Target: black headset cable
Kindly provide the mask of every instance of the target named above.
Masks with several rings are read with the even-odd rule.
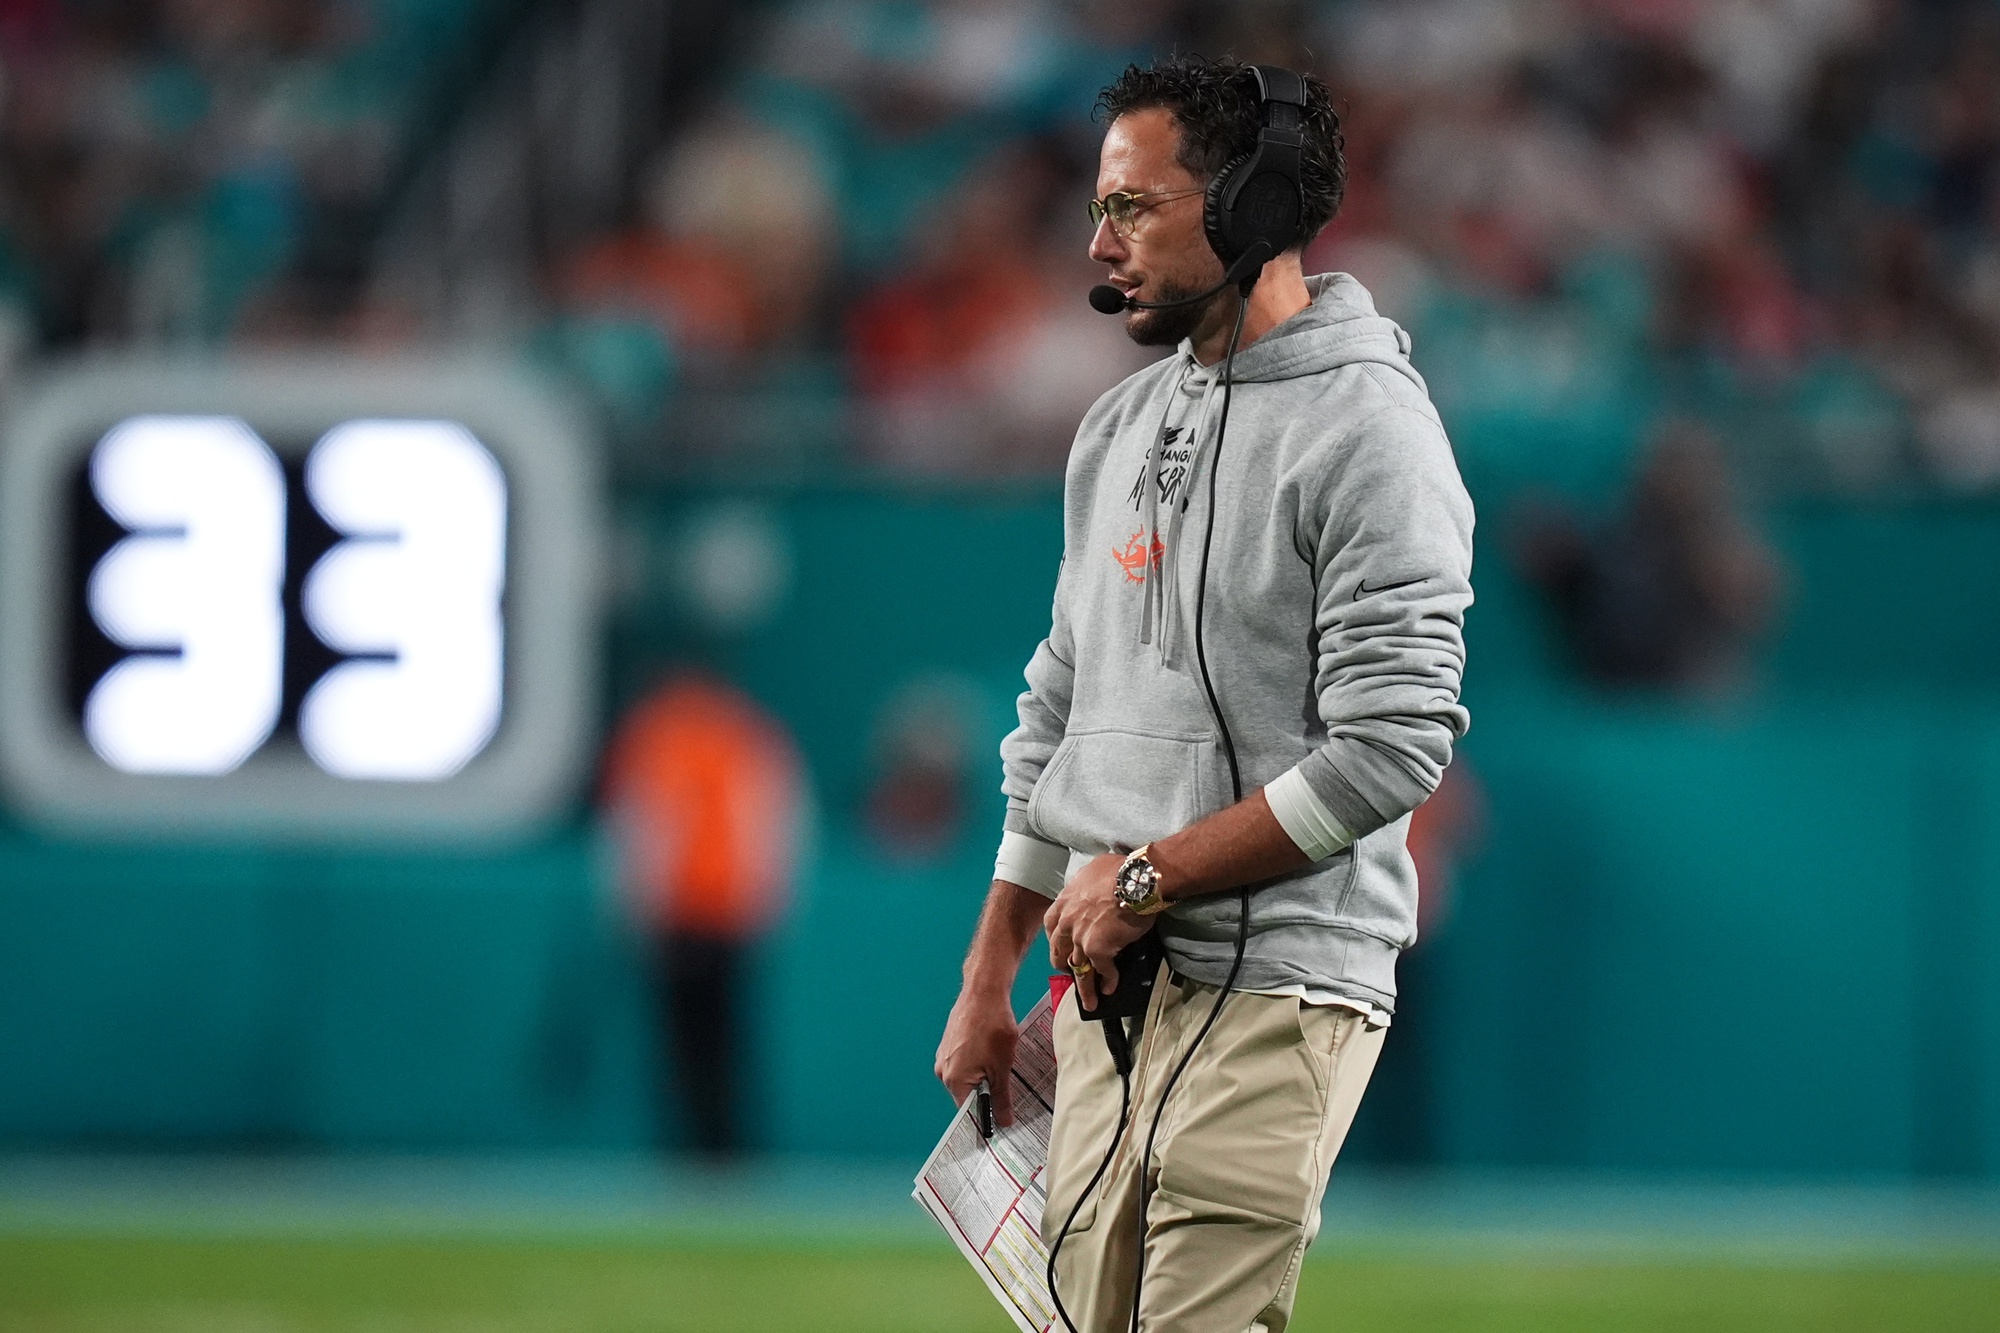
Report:
[[[1046,1271],[1048,1290],[1056,1311],[1069,1333],[1079,1332],[1064,1306],[1059,1295],[1056,1273],[1057,1256],[1084,1204],[1099,1185],[1113,1161],[1124,1134],[1131,1104],[1131,1075],[1129,1071],[1121,1071],[1121,1107],[1111,1143],[1098,1168],[1077,1199],[1050,1249]],[[1104,1022],[1119,1022],[1114,1018],[1106,1018]]]
[[[1247,309],[1247,292],[1240,289],[1238,310],[1223,368],[1223,400],[1216,445],[1210,460],[1208,509],[1197,592],[1195,643],[1198,670],[1228,763],[1234,803],[1241,803],[1243,796],[1240,772],[1232,738],[1206,663],[1203,634],[1207,574],[1216,520],[1217,483],[1233,388],[1233,365]],[[1131,1333],[1139,1333],[1140,1301],[1143,1291],[1148,1193],[1146,1181],[1162,1116],[1175,1086],[1218,1019],[1224,1003],[1234,988],[1246,955],[1250,890],[1246,885],[1239,890],[1239,914],[1233,961],[1226,979],[1198,1033],[1172,1071],[1157,1102],[1137,1171],[1139,1237],[1130,1324]]]
[[[1216,478],[1228,419],[1233,383],[1233,363],[1247,309],[1247,295],[1239,290],[1238,310],[1224,362],[1223,406],[1218,425],[1217,444],[1210,461],[1209,504],[1198,583],[1195,634],[1197,663],[1209,707],[1216,721],[1229,769],[1234,801],[1241,803],[1242,791],[1237,755],[1206,664],[1203,640],[1206,580],[1215,522]],[[1225,984],[1197,1037],[1170,1076],[1150,1126],[1137,1184],[1140,1191],[1138,1269],[1135,1279],[1132,1328],[1137,1329],[1138,1300],[1144,1279],[1145,1177],[1166,1098],[1215,1022],[1240,970],[1246,949],[1249,889],[1241,889],[1235,956]],[[1104,1156],[1051,1245],[1046,1272],[1048,1288],[1057,1313],[1069,1333],[1078,1333],[1057,1291],[1056,1260],[1077,1216],[1112,1164],[1126,1128],[1131,1108],[1131,1074],[1121,1071],[1121,1107],[1116,1129]]]

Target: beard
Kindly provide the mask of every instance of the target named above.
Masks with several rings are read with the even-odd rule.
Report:
[[[1193,303],[1160,310],[1142,310],[1127,312],[1125,331],[1133,342],[1141,346],[1158,347],[1173,347],[1190,336],[1199,326],[1216,299],[1226,296],[1226,291],[1209,301]],[[1158,293],[1150,299],[1158,301],[1175,301],[1196,295],[1211,284],[1188,286],[1163,278],[1158,282]]]

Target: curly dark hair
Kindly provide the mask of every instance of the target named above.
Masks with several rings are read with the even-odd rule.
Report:
[[[1146,67],[1130,65],[1099,94],[1096,107],[1108,123],[1130,112],[1157,107],[1169,110],[1181,130],[1177,160],[1199,179],[1211,180],[1232,160],[1253,151],[1262,122],[1255,75],[1250,66],[1228,57],[1213,59],[1197,55],[1176,55]],[[1344,196],[1346,176],[1340,120],[1325,82],[1307,73],[1301,165],[1303,203],[1300,247],[1312,240],[1335,216]]]

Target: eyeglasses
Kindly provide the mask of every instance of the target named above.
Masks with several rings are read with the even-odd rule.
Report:
[[[1100,199],[1094,198],[1089,201],[1088,210],[1093,227],[1100,226],[1106,217],[1110,218],[1114,232],[1122,238],[1130,239],[1134,232],[1140,212],[1159,203],[1203,192],[1206,186],[1199,186],[1183,190],[1168,192],[1113,192]]]

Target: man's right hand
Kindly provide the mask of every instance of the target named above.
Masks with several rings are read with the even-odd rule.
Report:
[[[935,1071],[957,1105],[984,1079],[988,1081],[997,1125],[1013,1124],[1011,1069],[1018,1033],[1011,1006],[1010,990],[1022,959],[1039,930],[1049,899],[1008,881],[994,879],[966,959],[961,990],[952,1009],[936,1056]]]
[[[961,991],[951,1011],[936,1057],[935,1071],[956,1104],[961,1104],[981,1079],[987,1080],[991,1092],[995,1122],[1002,1126],[1013,1124],[1011,1070],[1018,1032],[1007,994],[967,988]]]

